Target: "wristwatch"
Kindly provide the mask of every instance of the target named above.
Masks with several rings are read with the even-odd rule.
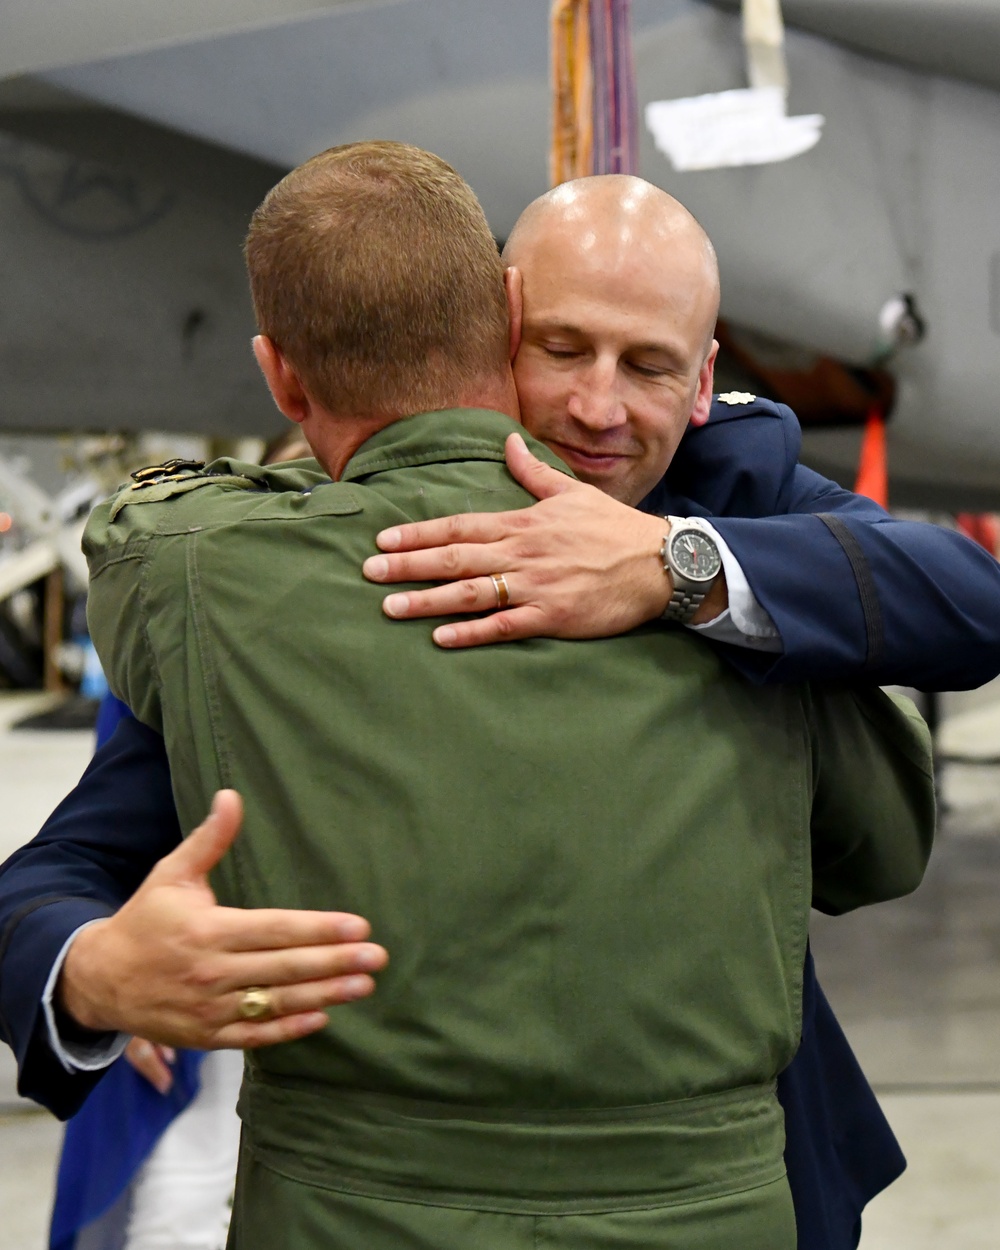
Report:
[[[689,623],[722,570],[722,562],[717,543],[698,519],[667,516],[671,531],[664,539],[660,554],[665,572],[670,576],[674,589],[661,619],[682,624]]]

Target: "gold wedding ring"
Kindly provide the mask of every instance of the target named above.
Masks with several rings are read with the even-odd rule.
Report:
[[[489,575],[497,596],[497,602],[496,607],[498,610],[506,608],[510,600],[509,590],[504,573]]]
[[[275,1013],[274,1002],[270,991],[261,987],[248,987],[241,996],[238,1008],[238,1014],[240,1019],[248,1021],[258,1021],[271,1018]]]

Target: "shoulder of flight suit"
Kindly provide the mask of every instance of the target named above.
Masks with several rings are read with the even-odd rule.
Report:
[[[315,460],[307,459],[271,466],[262,466],[224,457],[209,463],[176,459],[138,470],[131,475],[132,481],[121,489],[114,498],[112,509],[113,517],[130,504],[147,504],[172,499],[201,487],[274,493],[306,493],[330,480]]]
[[[362,510],[356,489],[333,483],[313,459],[266,467],[223,457],[210,463],[175,460],[141,469],[132,475],[133,480],[93,510],[84,532],[83,547],[93,576],[108,560],[136,556],[152,538],[188,533],[235,522],[270,509],[276,513],[355,512]]]

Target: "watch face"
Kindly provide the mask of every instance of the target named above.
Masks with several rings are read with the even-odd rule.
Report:
[[[695,530],[683,530],[671,537],[670,551],[674,563],[680,573],[694,581],[711,581],[721,569],[721,560],[716,544],[707,535]]]

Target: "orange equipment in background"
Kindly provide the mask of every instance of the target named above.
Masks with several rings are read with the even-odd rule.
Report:
[[[956,524],[960,531],[977,542],[996,558],[1000,555],[1000,521],[996,514],[988,513],[979,514],[961,513],[956,515]]]
[[[873,406],[868,415],[861,447],[855,493],[868,497],[884,508],[888,508],[888,483],[887,460],[886,423],[882,410],[877,406]]]

